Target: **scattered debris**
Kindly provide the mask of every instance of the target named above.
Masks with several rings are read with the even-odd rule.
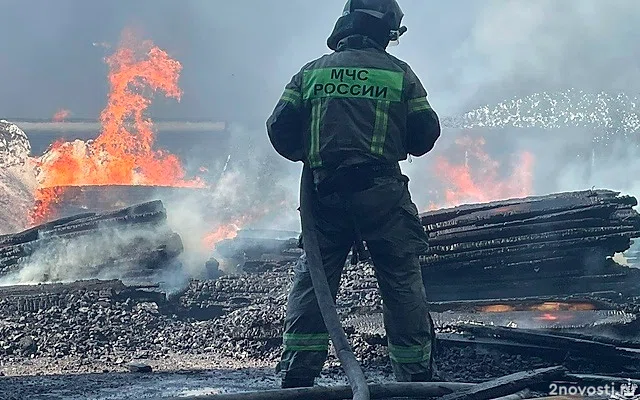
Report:
[[[139,373],[151,373],[153,368],[149,365],[141,362],[132,362],[127,365],[127,367],[130,372]]]
[[[486,400],[515,393],[538,383],[561,378],[566,372],[564,368],[556,365],[555,367],[543,368],[530,371],[519,372],[475,385],[471,388],[458,391],[440,397],[441,400]]]
[[[0,168],[6,168],[24,163],[29,155],[31,147],[28,137],[18,126],[8,121],[0,119]]]
[[[438,332],[436,366],[444,380],[481,384],[478,392],[465,394],[471,398],[511,396],[528,386],[534,370],[552,371],[547,379],[560,379],[558,365],[568,370],[572,378],[605,375],[622,379],[638,377],[639,353],[629,350],[640,346],[637,315],[640,310],[634,272],[607,259],[603,244],[612,244],[609,250],[622,251],[636,233],[637,215],[626,207],[636,201],[605,191],[594,194],[565,194],[516,202],[496,214],[495,206],[470,212],[444,210],[445,218],[432,212],[430,226],[441,226],[430,232],[434,244],[431,255],[423,256],[426,286]],[[79,370],[99,370],[151,372],[151,363],[124,361],[134,359],[157,363],[176,355],[235,359],[242,363],[261,362],[275,365],[280,355],[287,295],[295,261],[300,252],[293,232],[269,238],[265,232],[246,232],[215,247],[220,256],[242,258],[241,269],[210,280],[191,281],[185,289],[168,297],[150,277],[182,252],[181,239],[165,226],[166,212],[161,202],[155,201],[104,214],[88,213],[54,221],[20,233],[0,237],[0,265],[7,277],[25,269],[43,249],[124,231],[126,238],[119,246],[112,246],[107,262],[82,264],[89,276],[116,270],[133,281],[107,279],[0,287],[0,362],[4,365],[35,359],[67,360],[76,356],[82,360]],[[382,306],[372,264],[346,265],[336,304],[357,358],[368,371],[390,371],[381,313]],[[577,249],[598,250],[580,263],[563,263],[542,257],[543,265],[510,263],[510,249],[517,248],[516,257],[526,258],[539,253],[524,251],[513,237],[535,238],[528,246],[552,246],[555,256],[567,250],[548,243],[561,242],[552,230],[539,237],[540,233],[515,234],[513,229],[542,229],[558,222],[570,224],[583,219],[562,219],[579,211],[622,232],[612,242],[607,235],[577,236]],[[438,259],[444,247],[463,258],[476,251],[505,252],[505,262],[486,266],[485,259],[470,259],[459,264]],[[488,221],[509,228],[498,242],[483,237]],[[337,375],[340,369],[334,354],[330,354],[326,372]],[[323,399],[345,395],[337,388],[330,394],[322,392]],[[547,220],[550,215],[560,215],[541,225],[527,220]],[[60,278],[51,268],[47,280],[54,281]],[[136,277],[152,280],[150,284],[135,284]],[[217,260],[210,261],[210,268],[219,272]],[[449,237],[446,229],[462,229]],[[124,262],[129,264],[126,269],[113,269]],[[517,371],[530,371],[516,376],[507,376]],[[51,259],[53,264],[70,259]],[[151,237],[136,232],[154,232]]]

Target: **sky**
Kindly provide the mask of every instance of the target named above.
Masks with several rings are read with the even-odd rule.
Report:
[[[184,92],[181,102],[159,99],[153,106],[153,116],[163,118],[226,120],[247,125],[252,134],[264,138],[263,125],[289,79],[303,64],[328,52],[326,40],[343,8],[344,0],[232,0],[112,0],[108,2],[90,2],[79,0],[1,0],[4,21],[0,26],[0,114],[5,118],[50,118],[59,108],[69,109],[76,118],[97,118],[107,99],[107,68],[102,59],[110,52],[96,43],[116,44],[124,28],[132,27],[180,61],[184,68],[180,82]],[[450,0],[399,0],[408,29],[399,46],[389,50],[411,65],[427,89],[432,106],[441,116],[454,116],[473,109],[544,91],[562,91],[572,88],[594,93],[623,93],[636,97],[640,91],[640,3],[636,0]],[[547,191],[607,183],[608,176],[620,176],[620,170],[609,168],[599,177],[576,178],[574,168],[565,171],[567,148],[586,140],[579,129],[560,129],[549,138],[537,141],[538,130],[505,129],[503,133],[509,140],[493,140],[488,146],[496,158],[504,157],[524,146],[538,155],[538,190]],[[429,161],[418,160],[408,170],[428,168]],[[447,145],[438,145],[433,152],[446,151]],[[636,154],[624,154],[630,160],[636,160]]]

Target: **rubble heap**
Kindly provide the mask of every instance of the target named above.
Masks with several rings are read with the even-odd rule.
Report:
[[[24,163],[29,155],[31,148],[27,135],[16,125],[4,120],[0,120],[0,168],[6,168]]]
[[[166,211],[161,201],[154,201],[102,214],[88,213],[56,220],[34,227],[20,233],[0,236],[0,275],[5,281],[21,283],[38,282],[50,282],[100,278],[107,279],[112,277],[133,279],[152,276],[156,272],[172,265],[183,250],[182,240],[166,223]]]
[[[36,182],[35,164],[33,159],[29,158],[31,146],[26,134],[16,125],[4,120],[0,120],[0,234],[18,231],[26,227],[26,216],[33,205]]]

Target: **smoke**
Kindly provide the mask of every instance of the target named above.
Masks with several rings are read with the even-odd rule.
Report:
[[[454,43],[444,40],[450,47],[431,53],[417,52],[415,47],[404,44],[397,49],[401,57],[411,63],[428,90],[431,103],[441,116],[459,116],[444,121],[447,127],[432,153],[406,166],[416,197],[421,202],[430,195],[428,189],[439,181],[433,173],[433,159],[440,155],[452,156],[461,150],[452,144],[460,135],[485,136],[489,154],[507,169],[513,153],[528,151],[535,156],[534,192],[538,194],[599,186],[639,194],[637,180],[630,171],[636,170],[638,162],[637,137],[639,126],[638,94],[640,90],[640,65],[637,41],[640,7],[633,1],[598,2],[589,0],[572,3],[547,0],[532,2],[516,0],[494,0],[477,3],[473,9],[460,7],[463,2],[459,0],[460,18],[440,14],[444,21],[439,37],[459,34],[462,39]],[[425,15],[420,6],[413,4],[404,11]],[[415,32],[409,29],[407,43]]]
[[[20,269],[1,278],[0,285],[25,284],[34,284],[44,282],[69,282],[90,279],[121,279],[128,282],[135,282],[139,276],[140,270],[161,261],[152,257],[160,246],[167,244],[167,230],[163,229],[144,227],[146,228],[104,228],[93,230],[86,234],[69,238],[59,238],[55,237],[50,240],[43,238],[30,245],[37,246],[36,250],[20,264]]]
[[[299,185],[298,183],[301,165],[284,160],[274,152],[263,130],[248,127],[242,124],[235,124],[230,127],[230,161],[220,183],[213,183],[217,199],[218,208],[225,208],[237,218],[244,218],[243,225],[251,228],[285,230],[299,230],[297,211]]]
[[[264,123],[291,76],[308,61],[328,52],[325,41],[344,5],[344,0],[329,0],[310,9],[305,2],[285,1],[266,3],[244,0],[230,2],[151,0],[121,7],[97,3],[79,5],[71,0],[51,2],[41,0],[27,5],[17,2],[7,6],[0,32],[13,39],[4,43],[4,54],[12,55],[0,61],[0,86],[4,89],[0,104],[7,116],[48,119],[60,108],[69,109],[76,118],[96,118],[107,94],[105,47],[116,42],[123,28],[134,25],[184,66],[179,85],[185,91],[180,104],[156,99],[152,108],[153,118],[226,120],[232,123],[229,163],[223,175],[226,156],[215,164],[214,185],[208,201],[187,199],[169,208],[169,217],[186,242],[197,242],[200,234],[188,234],[203,216],[213,214],[207,225],[239,223],[243,226],[298,230],[297,200],[300,165],[282,160],[268,144]],[[640,92],[640,48],[637,43],[640,8],[633,0],[563,2],[514,0],[427,2],[419,0],[401,0],[408,32],[391,52],[409,63],[426,86],[431,104],[441,116],[463,116],[470,111],[488,109],[543,97],[545,93],[567,93],[570,89],[593,97],[601,93],[615,100],[619,93],[632,99]],[[485,136],[488,155],[510,169],[513,155],[526,150],[535,156],[534,191],[538,193],[601,186],[637,194],[638,181],[622,171],[637,171],[638,154],[618,127],[625,122],[615,118],[605,125],[555,124],[503,125],[504,114],[492,114],[494,127],[474,125],[472,129],[446,128],[432,153],[402,165],[409,178],[414,200],[422,208],[436,199],[431,190],[440,182],[434,167],[435,157],[456,155],[455,139],[462,135]],[[553,103],[533,103],[534,117],[543,120],[557,111]],[[254,216],[237,221],[241,214],[258,209]],[[608,144],[593,140],[608,133]],[[637,116],[637,110],[629,109],[629,117]],[[487,123],[487,115],[473,114]],[[278,210],[263,215],[264,208]],[[568,106],[580,109],[580,102]]]
[[[547,0],[537,2],[490,1],[479,13],[471,34],[464,44],[464,61],[480,62],[483,80],[465,103],[469,109],[487,104],[495,110],[500,102],[504,108],[492,116],[494,125],[509,125],[508,116],[517,114],[514,105],[519,101],[521,108],[529,108],[528,121],[522,121],[525,129],[504,128],[496,139],[491,152],[500,155],[500,148],[527,147],[536,154],[536,190],[544,192],[602,186],[628,191],[638,184],[618,178],[632,164],[637,164],[637,150],[619,150],[633,144],[640,128],[638,121],[637,95],[640,90],[640,63],[637,57],[638,46],[635,38],[639,29],[635,23],[640,17],[640,8],[633,1],[616,1],[605,3],[589,0],[572,4]]]
[[[211,272],[206,269],[206,263],[214,256],[215,242],[232,238],[242,229],[300,230],[296,210],[297,206],[298,188],[292,170],[296,169],[296,165],[283,162],[272,153],[267,140],[260,133],[240,125],[230,126],[232,140],[228,157],[218,170],[209,171],[211,184],[209,188],[197,191],[190,191],[191,195],[161,196],[167,210],[169,226],[182,237],[185,251],[181,257],[182,269],[171,276],[165,276],[165,280],[176,286],[186,278],[202,278]]]

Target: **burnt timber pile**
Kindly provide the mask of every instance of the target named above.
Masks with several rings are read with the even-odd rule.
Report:
[[[12,282],[51,282],[98,278],[107,279],[112,277],[133,279],[151,276],[154,272],[165,268],[173,263],[183,250],[182,239],[166,225],[166,211],[161,201],[153,201],[114,211],[103,213],[85,213],[55,220],[29,229],[19,233],[0,236],[0,279],[4,278]]]
[[[421,257],[424,279],[432,297],[442,301],[507,297],[520,297],[554,295],[572,295],[615,292],[628,296],[637,296],[640,279],[637,269],[624,267],[612,261],[611,257],[630,248],[633,238],[640,236],[640,215],[632,208],[638,204],[636,198],[607,190],[589,190],[463,206],[424,213],[421,218],[430,238],[430,252]]]
[[[429,299],[432,303],[475,302],[516,299],[521,302],[525,299],[534,302],[544,299],[558,298],[569,299],[599,298],[622,301],[627,297],[640,296],[640,270],[619,264],[611,258],[616,254],[629,250],[633,239],[640,236],[640,215],[632,208],[638,204],[636,198],[608,190],[590,190],[483,203],[430,211],[419,215],[429,236],[430,250],[421,256],[423,276]],[[239,233],[237,238],[222,241],[219,245],[220,255],[244,266],[245,270],[263,268],[269,260],[295,260],[299,255],[296,238],[282,239],[269,238],[249,239]]]

